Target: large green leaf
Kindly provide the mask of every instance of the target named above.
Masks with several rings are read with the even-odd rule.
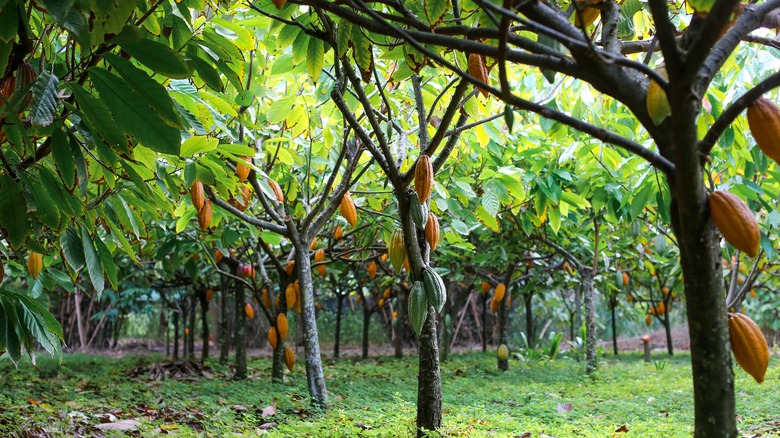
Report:
[[[96,251],[90,235],[86,228],[82,226],[81,229],[81,237],[87,271],[98,298],[101,296],[105,286],[105,279],[102,272],[102,266],[100,258]]]
[[[24,245],[31,231],[31,227],[28,218],[25,198],[23,194],[22,189],[14,179],[6,173],[0,177],[0,224],[5,230],[5,235],[12,248],[17,249]]]
[[[306,62],[307,71],[313,82],[316,82],[319,78],[322,72],[324,57],[324,46],[322,41],[318,38],[311,38],[309,41]]]
[[[78,231],[71,227],[68,227],[60,237],[60,246],[65,260],[74,272],[81,270],[85,264],[84,251],[80,236]]]
[[[46,71],[42,71],[32,88],[33,99],[30,109],[30,117],[33,124],[43,126],[47,126],[52,123],[56,114],[58,104],[57,89],[59,81],[58,77]]]
[[[128,42],[121,44],[122,48],[134,58],[153,71],[168,77],[176,79],[183,79],[187,78],[191,75],[191,71],[186,61],[176,52],[166,45],[149,39],[145,39],[139,42]]]
[[[115,263],[113,255],[109,249],[100,237],[96,235],[94,241],[96,247],[98,251],[105,276],[112,288],[117,289],[118,281],[118,268]]]
[[[121,152],[126,154],[130,153],[127,143],[127,139],[120,125],[112,118],[107,106],[103,102],[93,95],[77,84],[71,84],[70,86],[74,96],[84,117],[91,126],[94,132],[107,144]]]
[[[69,190],[73,190],[75,183],[75,165],[73,161],[67,136],[61,129],[56,129],[51,137],[51,144],[52,156],[56,165],[57,170],[65,186]]]

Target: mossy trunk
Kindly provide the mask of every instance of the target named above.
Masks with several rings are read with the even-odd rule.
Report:
[[[598,368],[598,360],[596,352],[596,327],[595,304],[592,273],[590,268],[585,268],[582,272],[582,282],[583,298],[585,309],[586,338],[585,342],[586,352],[586,373],[593,373]]]

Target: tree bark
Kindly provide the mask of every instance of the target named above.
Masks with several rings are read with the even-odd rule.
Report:
[[[369,352],[369,336],[370,320],[372,313],[368,306],[364,306],[363,314],[362,337],[362,359],[367,359]]]
[[[419,361],[418,388],[417,419],[417,436],[422,437],[426,436],[425,430],[435,430],[441,426],[442,416],[441,406],[442,402],[441,379],[436,329],[436,312],[429,304],[428,309],[428,315],[422,329],[419,341],[420,348]]]
[[[535,336],[533,322],[532,304],[533,292],[527,292],[523,294],[524,298],[525,307],[526,325],[526,336],[528,341],[529,347],[535,345]]]
[[[245,298],[245,293],[241,285],[237,284],[234,289],[235,299],[235,312],[236,316],[235,331],[235,354],[236,368],[234,374],[234,379],[245,379],[247,376],[246,338],[246,325]]]
[[[583,298],[586,314],[586,368],[587,373],[593,373],[598,368],[598,361],[596,353],[596,325],[595,308],[592,271],[590,267],[587,267],[582,270],[582,276]]]
[[[662,321],[665,329],[667,342],[667,349],[669,356],[673,356],[674,352],[673,349],[673,345],[671,329],[668,312],[666,312]]]
[[[210,352],[209,337],[210,335],[209,330],[208,319],[209,303],[206,299],[205,292],[200,294],[200,299],[202,326],[202,357],[204,360],[209,358]]]
[[[338,359],[339,357],[341,324],[343,305],[344,295],[338,292],[337,299],[337,309],[335,329],[334,344],[334,349],[333,354],[334,358]]]
[[[228,298],[229,282],[228,278],[224,276],[220,276],[220,311],[221,309],[219,339],[220,352],[219,363],[225,366],[228,362],[229,352],[229,339],[230,333],[228,311]],[[225,263],[220,264],[220,269],[225,270],[227,266]]]
[[[179,319],[180,313],[178,309],[174,309],[174,316],[173,320],[174,328],[173,352],[173,360],[178,360],[179,356]]]
[[[197,300],[197,296],[193,293],[189,299],[190,304],[189,307],[189,326],[188,347],[188,358],[191,359],[194,357],[195,335],[196,331],[195,330],[196,310]]]
[[[614,297],[610,299],[611,309],[611,321],[612,329],[613,351],[615,356],[619,355],[618,354],[617,334],[616,331],[616,322],[615,309],[617,301]]]
[[[482,316],[481,314],[482,320],[482,352],[487,352],[487,304],[488,298],[486,293],[481,294],[482,300]]]
[[[398,299],[399,304],[397,312],[396,324],[394,328],[395,337],[394,342],[394,358],[403,358],[403,339],[404,337],[406,324],[407,302],[408,290],[405,288],[400,288]]]

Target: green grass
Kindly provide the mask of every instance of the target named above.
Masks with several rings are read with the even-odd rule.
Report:
[[[264,433],[270,437],[310,436],[315,437],[383,437],[412,436],[415,416],[417,358],[412,356],[401,360],[384,357],[367,360],[325,361],[331,407],[325,414],[310,409],[301,359],[285,384],[271,385],[269,359],[259,359],[250,363],[250,379],[238,382],[229,378],[230,370],[210,361],[218,375],[212,380],[200,378],[193,382],[157,381],[129,378],[130,369],[159,361],[162,357],[132,357],[117,359],[76,354],[56,359],[40,357],[37,370],[27,361],[16,370],[7,360],[0,363],[0,436],[22,436],[25,431],[46,431],[55,436],[100,433],[93,426],[114,419],[136,419],[142,423],[135,436],[151,436],[168,433],[178,436],[240,436]],[[527,364],[513,359],[507,372],[497,371],[493,353],[454,355],[442,368],[444,418],[442,436],[515,437],[529,431],[535,438],[543,433],[557,437],[609,437],[625,424],[630,437],[691,437],[693,416],[689,357],[658,358],[670,362],[662,369],[643,362],[638,354],[602,358],[601,367],[594,377],[585,377],[583,364],[565,357],[553,362]],[[780,369],[773,362],[764,383],[758,386],[744,371],[735,368],[739,425],[742,431],[776,437],[780,416],[777,394],[780,387]],[[262,409],[275,404],[276,416],[262,418]],[[263,431],[263,423],[276,422],[275,426]],[[125,432],[107,432],[119,436]]]

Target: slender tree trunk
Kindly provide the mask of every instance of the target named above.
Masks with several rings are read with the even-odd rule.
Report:
[[[669,356],[673,356],[674,352],[673,349],[673,345],[671,329],[669,318],[667,312],[662,320],[665,329],[667,344],[667,349]]]
[[[487,298],[487,294],[483,293],[482,295],[482,316],[481,314],[482,320],[482,352],[487,352],[487,303],[488,299]]]
[[[436,429],[441,426],[442,414],[441,405],[442,401],[441,380],[438,347],[436,337],[436,312],[429,304],[428,314],[419,339],[420,349],[419,360],[417,422],[418,430],[417,437],[426,436],[423,429],[430,430]]]
[[[86,345],[86,338],[85,334],[84,323],[81,312],[81,297],[80,288],[76,287],[74,296],[75,304],[76,323],[78,331],[80,346],[81,351],[85,351]]]
[[[615,311],[617,299],[613,298],[610,299],[611,309],[611,321],[612,329],[613,351],[615,356],[619,355],[618,354],[617,334],[616,331],[616,320]]]
[[[235,331],[235,354],[236,368],[234,374],[234,379],[245,379],[247,375],[246,337],[246,314],[244,309],[245,305],[245,293],[241,285],[236,284],[234,289],[235,299],[235,312],[236,316]]]
[[[210,335],[209,330],[208,319],[209,303],[206,299],[205,293],[200,296],[202,297],[200,301],[201,308],[202,330],[202,357],[204,360],[209,358],[210,354],[210,350],[209,337]]]
[[[526,334],[529,345],[529,347],[535,345],[535,336],[533,322],[532,300],[533,296],[533,292],[527,292],[523,294],[524,296],[525,309],[526,323]]]
[[[448,321],[452,322],[445,309],[445,316],[441,322],[441,331],[440,354],[440,362],[447,362],[448,358],[449,349],[450,341],[449,336],[452,330]]]
[[[341,324],[343,304],[344,295],[338,292],[337,299],[337,309],[335,329],[334,344],[334,349],[333,354],[334,358],[339,359],[340,350],[339,352],[340,345],[340,340]]]
[[[190,359],[194,358],[195,335],[196,331],[195,330],[196,310],[197,298],[194,293],[189,300],[190,304],[189,309],[189,335],[187,340],[188,344],[188,358]]]
[[[362,359],[367,359],[369,354],[369,336],[370,320],[372,313],[368,307],[364,306],[363,316],[362,337]]]
[[[219,363],[225,366],[228,362],[229,354],[229,340],[230,332],[228,312],[229,279],[224,276],[220,276],[220,308],[221,312],[220,321],[219,341],[220,351]],[[222,263],[219,268],[224,270],[226,268],[226,264]]]
[[[403,358],[403,340],[406,329],[405,320],[406,322],[408,291],[406,288],[401,288],[399,292],[399,301],[398,316],[396,320],[396,325],[394,329],[395,333],[394,348],[394,358]]]
[[[179,360],[179,320],[180,314],[177,308],[174,312],[173,322],[174,326],[174,331],[173,354],[173,360]]]
[[[272,360],[272,382],[277,383],[282,383],[284,380],[284,370],[285,366],[284,359],[284,350],[286,343],[277,334],[277,348],[273,351]],[[282,313],[286,314],[287,312],[286,294],[285,293],[288,282],[282,281],[280,284],[279,305],[277,310],[276,308],[277,315]]]
[[[587,373],[593,373],[598,368],[598,362],[596,352],[596,327],[595,308],[593,284],[593,279],[590,267],[583,269],[582,277],[583,295],[586,314],[586,369]]]
[[[497,317],[498,321],[498,326],[496,343],[499,346],[506,343],[506,327],[507,311],[505,303],[506,303],[506,298],[510,291],[506,290],[504,298],[499,304]],[[499,370],[506,371],[509,369],[508,359],[502,359],[497,357],[497,366]]]
[[[165,326],[166,346],[166,357],[170,357],[170,344],[171,346],[170,339],[170,327],[168,322],[168,318],[166,316],[165,321]],[[162,310],[166,312],[168,311],[164,310]]]

